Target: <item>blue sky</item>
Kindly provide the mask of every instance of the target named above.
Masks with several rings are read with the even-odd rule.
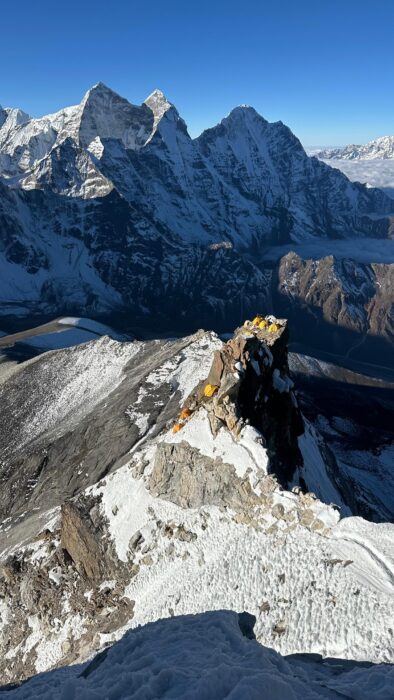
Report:
[[[65,3],[42,0],[21,0],[2,4],[0,16],[0,105],[19,106],[36,116],[79,102],[86,90],[100,80],[135,103],[139,103],[158,86],[177,107],[193,135],[216,123],[237,104],[251,104],[270,121],[281,120],[290,126],[305,145],[336,145],[352,142],[361,143],[377,136],[394,133],[394,53],[393,46],[394,0],[270,0],[238,0],[199,0],[134,1],[69,0]]]

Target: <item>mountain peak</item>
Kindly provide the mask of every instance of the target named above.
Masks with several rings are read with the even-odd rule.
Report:
[[[164,104],[172,106],[170,102],[167,99],[163,92],[159,89],[155,89],[145,100],[145,104]]]
[[[178,114],[177,111],[172,103],[168,101],[166,97],[162,91],[156,88],[148,97],[143,103],[153,112],[155,126],[157,125],[164,115],[164,114],[170,110],[172,110]]]
[[[0,129],[4,128],[7,133],[18,126],[27,122],[30,120],[30,116],[28,114],[17,108],[2,108],[0,105]]]
[[[225,120],[231,120],[240,119],[247,120],[251,118],[253,119],[257,117],[262,121],[266,121],[256,110],[255,108],[249,105],[245,104],[241,104],[233,108],[225,118]]]
[[[85,104],[92,98],[97,98],[115,96],[119,98],[118,94],[102,82],[99,82],[94,85],[86,92],[84,96],[81,104]]]

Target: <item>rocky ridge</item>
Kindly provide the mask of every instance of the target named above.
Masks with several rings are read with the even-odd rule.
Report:
[[[313,648],[332,653],[336,642],[352,624],[353,643],[348,639],[349,653],[380,660],[390,660],[387,625],[389,610],[390,575],[380,567],[379,557],[368,564],[380,579],[380,588],[365,583],[357,567],[365,567],[365,553],[355,542],[350,549],[348,544],[359,525],[353,517],[340,520],[338,508],[325,504],[314,494],[295,486],[292,492],[282,486],[301,470],[307,482],[311,468],[317,469],[322,497],[342,499],[325,472],[325,465],[315,466],[319,448],[314,442],[314,465],[298,439],[304,427],[287,366],[287,322],[261,317],[245,325],[225,344],[212,334],[201,332],[189,339],[169,343],[137,344],[137,355],[115,343],[121,360],[116,390],[108,389],[76,424],[63,415],[61,431],[50,425],[51,449],[63,444],[63,484],[68,473],[74,477],[73,490],[52,489],[51,502],[45,501],[38,485],[56,477],[45,465],[34,489],[26,489],[24,513],[21,505],[1,524],[0,537],[2,547],[0,600],[2,676],[6,682],[17,681],[37,671],[85,659],[132,627],[150,620],[214,607],[245,607],[257,616],[256,638],[286,653]],[[113,454],[105,467],[100,445],[90,448],[86,466],[64,450],[88,430],[99,437],[95,421],[110,414],[122,444],[115,460]],[[58,367],[79,355],[92,371],[91,354],[97,342],[80,349],[56,352],[35,360],[36,370],[48,374],[54,357]],[[374,542],[375,527],[363,522],[365,542]],[[31,442],[26,453],[46,443],[45,431]],[[373,628],[373,642],[361,641],[367,627]],[[308,616],[308,606],[321,610],[318,618]],[[282,441],[284,450],[279,461],[274,459]],[[4,383],[4,391],[14,383],[17,375]],[[381,544],[391,533],[380,530]],[[283,457],[294,451],[295,464]],[[283,468],[278,477],[271,471],[279,466]],[[299,609],[297,600],[309,601]],[[102,382],[100,364],[95,371]]]
[[[364,263],[346,259],[338,259],[333,255],[315,259],[305,259],[294,251],[286,255],[280,260],[277,272],[277,285],[275,293],[276,307],[289,318],[295,331],[292,337],[308,346],[311,337],[315,347],[350,358],[377,365],[392,366],[392,341],[394,328],[392,311],[394,300],[394,264]]]

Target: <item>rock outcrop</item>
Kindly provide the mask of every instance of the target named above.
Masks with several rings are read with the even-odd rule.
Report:
[[[172,444],[162,443],[158,445],[153,469],[149,482],[150,492],[156,497],[161,497],[169,500],[184,508],[195,508],[207,505],[227,506],[237,510],[250,508],[261,501],[252,490],[249,479],[245,478],[239,478],[233,465],[227,464],[220,459],[212,459],[202,454],[185,441],[178,444]]]
[[[107,525],[98,507],[99,501],[91,496],[84,495],[63,504],[58,528],[53,531],[45,530],[27,546],[20,549],[3,561],[0,567],[0,606],[5,599],[9,609],[13,611],[12,616],[1,620],[0,633],[0,676],[5,683],[23,679],[35,673],[40,663],[36,650],[38,639],[44,635],[52,649],[53,658],[61,658],[64,663],[72,663],[85,657],[100,646],[100,634],[110,634],[133,616],[133,602],[124,596],[124,582],[130,578],[130,571],[118,558],[108,534]],[[15,649],[31,638],[28,653],[20,654]]]
[[[212,364],[207,379],[199,384],[187,399],[183,408],[193,413],[199,405],[204,405],[207,411],[213,435],[217,434],[223,425],[237,438],[245,425],[251,425],[262,434],[270,458],[269,471],[275,473],[284,484],[290,479],[296,467],[303,463],[296,438],[304,432],[303,423],[289,374],[288,359],[288,325],[286,320],[260,316],[254,322],[246,321],[243,327],[238,328],[231,339],[220,349],[215,351]],[[207,387],[213,387],[213,396],[207,396]]]
[[[69,556],[74,563],[81,574],[94,581],[99,579],[103,569],[103,565],[104,561],[100,538],[98,536],[97,525],[95,527],[91,518],[85,516],[75,501],[67,501],[61,508],[61,523],[60,540],[65,556]]]

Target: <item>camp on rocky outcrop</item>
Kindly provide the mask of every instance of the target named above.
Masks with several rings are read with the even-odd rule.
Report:
[[[259,432],[270,459],[268,470],[284,480],[290,479],[296,466],[303,462],[297,443],[297,437],[304,432],[303,425],[289,372],[287,352],[288,336],[287,320],[258,316],[252,321],[246,321],[222,347],[214,352],[213,362],[206,380],[202,380],[185,401],[174,429],[176,433],[201,405],[206,409],[213,436],[217,435],[221,427],[225,426],[237,438],[246,425]]]

